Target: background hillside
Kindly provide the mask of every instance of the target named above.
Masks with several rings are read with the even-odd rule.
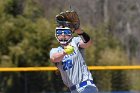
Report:
[[[140,29],[139,25],[140,21],[139,15],[140,17],[140,1],[138,0],[96,0],[90,0],[86,1],[84,0],[80,0],[80,2],[76,0],[50,0],[52,1],[41,0],[41,2],[40,2],[44,8],[45,12],[45,16],[48,18],[54,18],[56,14],[62,11],[65,11],[69,9],[71,4],[72,9],[76,10],[78,13],[80,17],[81,23],[81,25],[89,25],[93,27],[96,27],[100,25],[104,25],[105,24],[107,26],[106,31],[108,31],[108,34],[112,34],[114,36],[119,40],[120,40],[125,48],[126,53],[130,58],[131,60],[131,57],[136,57],[139,61],[140,59],[140,45],[139,47],[140,39]]]

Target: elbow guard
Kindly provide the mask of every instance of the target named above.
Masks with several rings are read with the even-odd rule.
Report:
[[[86,43],[90,40],[90,36],[86,33],[84,32],[81,34],[77,34],[80,36],[84,43]]]

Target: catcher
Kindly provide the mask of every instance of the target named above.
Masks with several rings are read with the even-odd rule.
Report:
[[[55,63],[61,74],[64,84],[70,89],[71,93],[97,93],[98,91],[96,85],[95,85],[91,74],[86,65],[84,57],[84,48],[86,48],[92,44],[92,42],[89,35],[81,30],[80,27],[80,21],[78,16],[76,12],[74,11],[68,11],[60,13],[56,17],[56,21],[58,24],[58,25],[55,30],[55,36],[58,41],[60,44],[60,46],[56,48],[52,48],[50,52],[50,58],[51,62]],[[73,33],[77,33],[78,35],[78,37],[73,37]]]

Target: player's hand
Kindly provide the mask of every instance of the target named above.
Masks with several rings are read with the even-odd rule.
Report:
[[[72,54],[74,51],[74,47],[70,45],[69,45],[65,47],[64,48],[64,52],[67,54]]]

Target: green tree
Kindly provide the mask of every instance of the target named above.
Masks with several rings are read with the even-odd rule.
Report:
[[[23,0],[10,0],[6,1],[0,1],[1,6],[0,13],[0,26],[1,24],[0,30],[1,34],[0,35],[0,66],[7,67],[17,67],[38,66],[47,66],[51,65],[49,59],[49,50],[55,45],[54,36],[54,28],[55,24],[54,24],[50,21],[46,20],[46,18],[44,18],[43,11],[39,5],[35,2],[32,0],[27,0],[23,2],[21,1]],[[49,78],[51,78],[51,74],[46,72],[46,73],[41,72],[33,73],[34,72],[26,73],[19,72],[11,73],[7,73],[9,72],[5,73],[0,73],[1,80],[0,81],[0,90],[5,93],[24,93],[27,91],[33,92],[35,87],[36,91],[40,92],[44,90],[48,90],[49,87],[48,87],[51,81]],[[19,6],[19,4],[25,4],[25,6]]]

